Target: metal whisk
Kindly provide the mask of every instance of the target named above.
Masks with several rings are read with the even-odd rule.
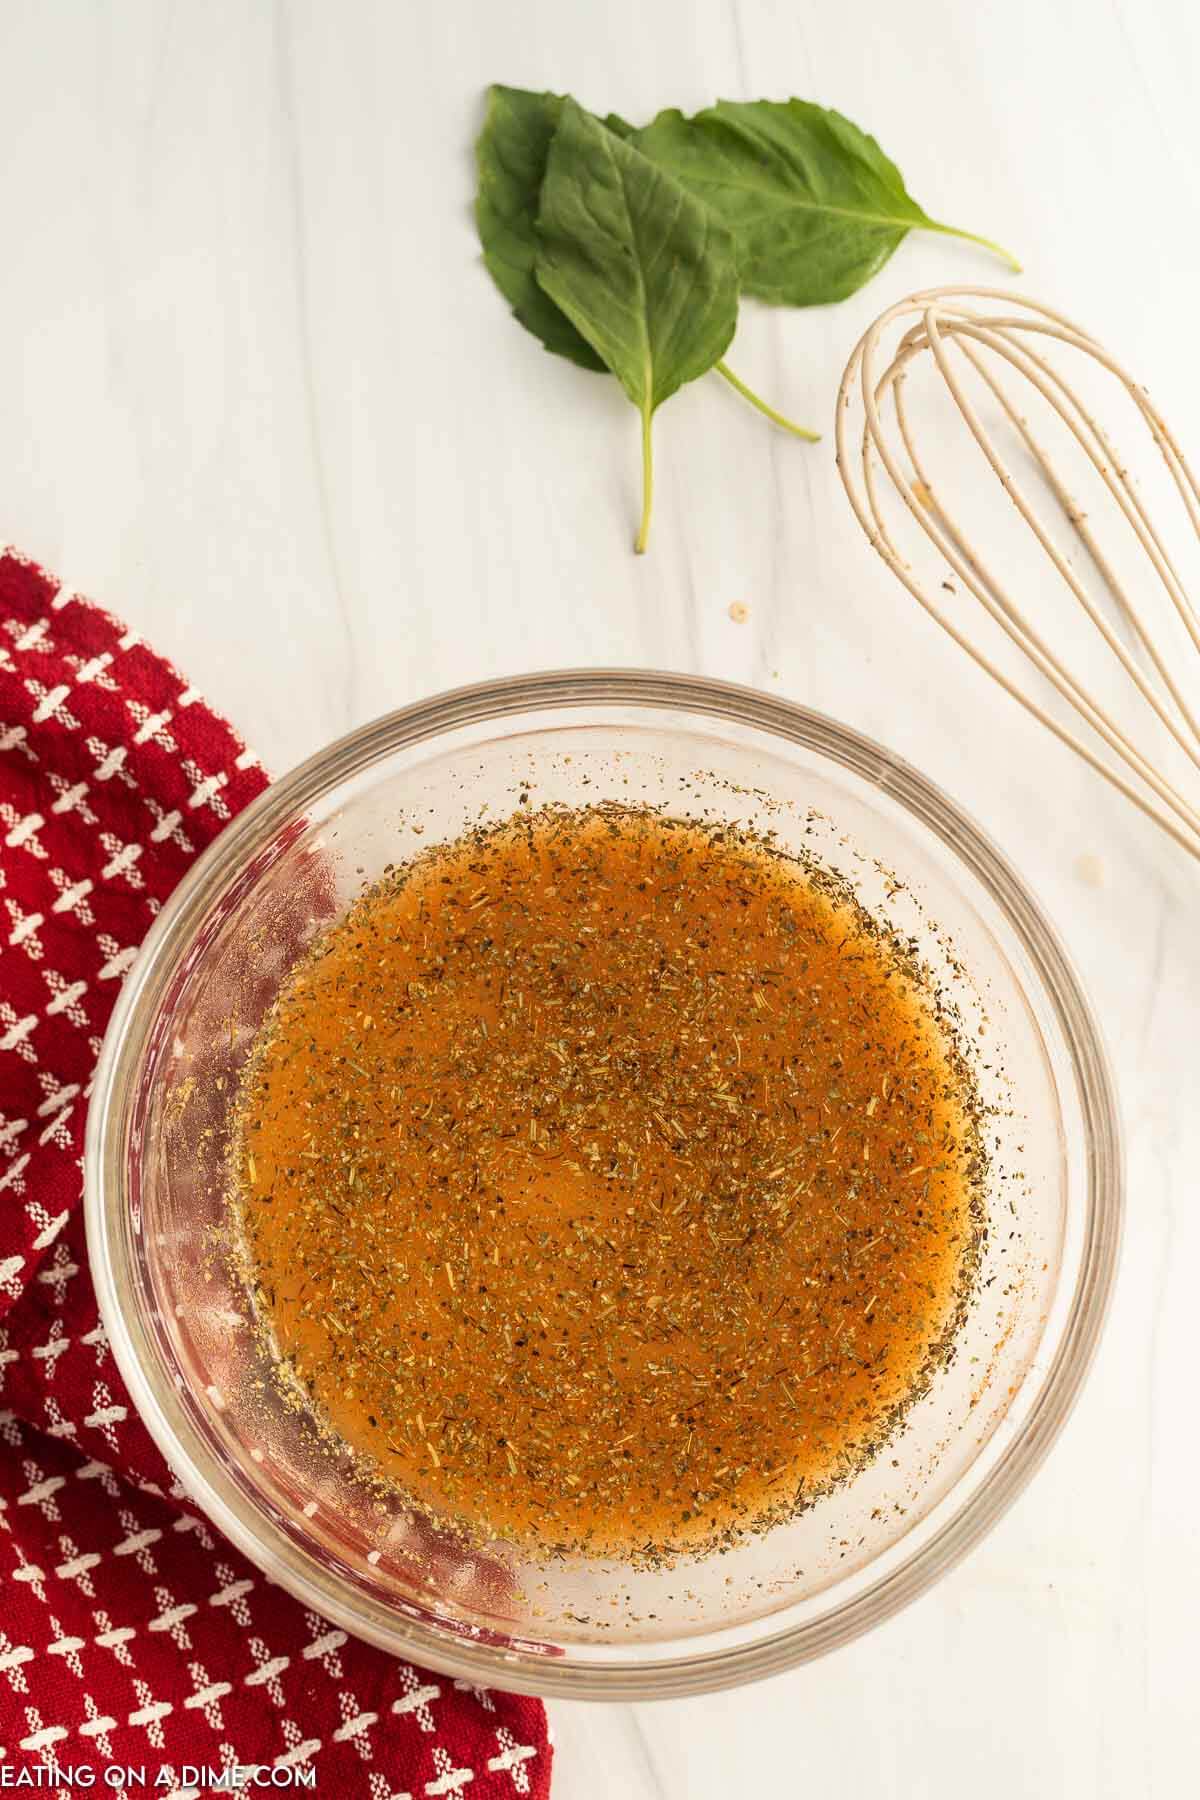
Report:
[[[1000,290],[970,287],[927,290],[895,304],[870,327],[853,352],[840,387],[836,434],[839,470],[855,513],[874,548],[923,607],[1007,692],[1200,861],[1200,620],[1142,491],[1096,416],[1093,388],[1103,408],[1122,393],[1162,458],[1149,458],[1184,542],[1200,541],[1200,489],[1166,424],[1140,385],[1088,334],[1053,310]],[[912,365],[926,356],[970,458],[957,455],[949,487],[972,498],[993,493],[1005,512],[972,537],[923,457],[919,412],[904,396]],[[1046,630],[1058,582],[1024,578],[1025,611],[992,560],[1002,531],[1011,536],[1013,520],[1022,522],[1024,547],[1039,547],[1105,647],[1075,631],[1068,661],[1052,647]],[[897,547],[898,499],[941,557],[932,583],[922,577]],[[982,617],[962,600],[960,582],[1024,659],[1009,673],[979,643]],[[1132,685],[1117,708],[1142,720],[1140,746],[1093,687],[1112,673],[1111,656]],[[1099,523],[1060,471],[1065,466],[1111,501]],[[1070,463],[1054,462],[1042,435],[1047,426],[1066,448]],[[1053,689],[1089,729],[1084,736],[1060,716]],[[1000,452],[1004,438],[1034,485],[1030,491]],[[856,429],[856,395],[862,414],[861,443]],[[1038,618],[1028,616],[1033,591]]]

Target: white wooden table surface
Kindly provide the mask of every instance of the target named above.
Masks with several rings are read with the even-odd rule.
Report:
[[[1086,321],[1143,373],[1189,442],[1199,441],[1200,15],[1188,0],[908,0],[457,0],[330,4],[0,0],[0,533],[115,609],[177,659],[278,770],[369,716],[452,683],[563,663],[653,664],[738,678],[829,711],[914,760],[986,823],[1054,916],[1094,996],[1114,1053],[1128,1132],[1130,1218],[1113,1318],[1088,1390],[1049,1464],[982,1549],[921,1602],[849,1650],[753,1689],[693,1703],[604,1708],[554,1705],[558,1800],[756,1800],[815,1792],[889,1800],[1141,1800],[1195,1792],[1200,1561],[1196,1271],[1200,1256],[1200,883],[1193,868],[982,681],[892,587],[850,523],[827,438],[813,450],[774,435],[714,379],[690,388],[659,415],[659,502],[651,555],[628,549],[637,478],[635,418],[614,387],[547,357],[511,322],[476,260],[470,147],[488,80],[561,88],[637,119],[666,104],[795,93],[839,106],[880,138],[928,209],[1011,243],[1026,261],[1025,287]],[[735,366],[828,432],[837,377],[858,329],[892,297],[935,281],[1003,279],[995,265],[953,242],[911,238],[868,291],[838,309],[782,315],[744,307]],[[1078,873],[1084,857],[1101,859],[1102,886]]]

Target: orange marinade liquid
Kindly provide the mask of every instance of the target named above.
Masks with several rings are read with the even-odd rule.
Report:
[[[369,890],[296,969],[265,1026],[243,1082],[236,1161],[249,1263],[265,1324],[322,1421],[423,1506],[479,1536],[503,1536],[549,1550],[635,1555],[709,1546],[786,1514],[869,1455],[945,1349],[977,1238],[965,1087],[899,953],[859,910],[756,841],[624,808],[532,812],[423,856]]]

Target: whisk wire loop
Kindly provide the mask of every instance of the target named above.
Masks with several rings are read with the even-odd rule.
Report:
[[[1200,540],[1200,486],[1166,423],[1140,385],[1077,324],[1040,303],[987,287],[928,289],[892,306],[868,329],[850,357],[839,392],[836,432],[838,465],[852,508],[870,543],[928,614],[1008,694],[1200,861],[1200,790],[1185,794],[1058,653],[1014,598],[999,573],[952,514],[920,453],[917,430],[904,390],[914,363],[928,356],[968,433],[1023,523],[1137,694],[1195,770],[1200,771],[1200,723],[1185,679],[1176,673],[1146,603],[1156,591],[1164,597],[1193,649],[1200,653],[1200,621],[1175,560],[1128,467],[1091,408],[1042,348],[1077,352],[1118,383],[1135,406],[1170,476],[1192,534]],[[1019,652],[1111,754],[1077,732],[988,654],[902,557],[885,512],[889,486],[945,564]],[[1030,420],[1003,376],[1023,381],[1028,397],[1046,408],[1101,484],[1155,576],[1135,600]],[[1004,458],[962,378],[965,373],[993,400],[1087,553],[1130,640],[1123,639],[1056,542]],[[855,396],[862,407],[861,444],[851,442]],[[882,369],[885,336],[898,325],[902,335]],[[890,404],[899,444],[891,439],[884,415]],[[972,303],[982,299],[999,306],[981,313]]]

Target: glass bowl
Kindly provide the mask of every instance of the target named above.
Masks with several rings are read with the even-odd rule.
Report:
[[[353,1634],[457,1677],[550,1696],[632,1698],[698,1693],[770,1674],[848,1641],[924,1590],[977,1541],[1029,1479],[1067,1416],[1097,1343],[1114,1270],[1122,1206],[1118,1119],[1102,1043],[1077,980],[1037,905],[976,825],[920,775],[868,740],[818,714],[731,684],[642,670],[546,673],[463,689],[398,711],[342,739],[272,786],[225,830],[170,897],[126,980],[100,1059],[88,1121],[85,1206],[92,1268],[110,1341],[135,1404],[180,1481],[212,1520],[272,1579]],[[481,819],[509,815],[526,791],[537,801],[635,800],[772,831],[847,880],[869,908],[911,939],[941,989],[952,992],[990,1122],[989,1234],[980,1281],[954,1356],[875,1461],[800,1516],[725,1553],[639,1570],[597,1560],[545,1566],[515,1550],[468,1551],[323,1450],[271,1382],[247,1296],[209,1245],[228,1214],[224,1155],[231,1096],[257,1026],[305,944],[385,868]]]

